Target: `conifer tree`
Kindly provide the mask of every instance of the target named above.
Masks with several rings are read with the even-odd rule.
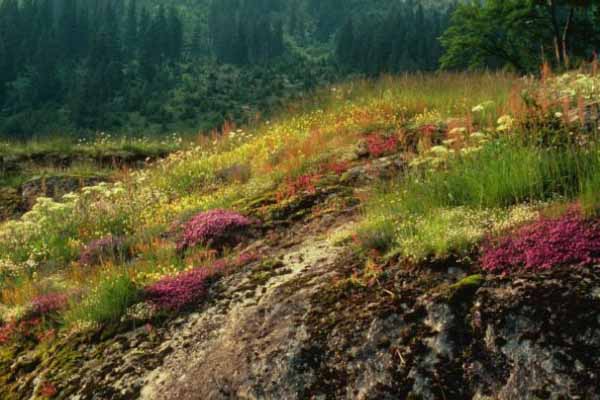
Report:
[[[183,25],[179,16],[177,10],[174,6],[169,7],[168,24],[168,28],[166,33],[169,39],[169,42],[165,50],[170,60],[175,61],[181,57],[183,49]]]
[[[349,18],[346,22],[341,29],[337,40],[336,51],[336,56],[339,62],[341,62],[343,65],[352,66],[355,64],[354,57],[354,45],[355,47],[354,26],[353,19]]]
[[[128,5],[128,9],[127,14],[125,25],[125,40],[124,40],[127,50],[131,57],[134,57],[136,54],[139,46],[138,41],[139,36],[138,27],[138,13],[137,0],[130,0]]]

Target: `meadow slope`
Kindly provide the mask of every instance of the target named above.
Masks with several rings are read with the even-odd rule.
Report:
[[[321,89],[309,100],[292,104],[276,118],[245,127],[225,126],[219,134],[198,137],[194,144],[179,145],[139,170],[124,168],[110,180],[57,198],[38,197],[30,212],[0,224],[0,397],[8,399],[53,398],[92,399],[320,399],[597,398],[600,369],[600,209],[599,78],[592,69],[553,77],[547,70],[539,80],[499,73],[412,75],[351,82]]]

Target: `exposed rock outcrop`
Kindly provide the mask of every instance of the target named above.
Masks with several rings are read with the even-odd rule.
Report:
[[[373,278],[361,273],[362,261],[348,248],[334,246],[329,237],[353,222],[351,210],[337,216],[326,215],[250,245],[264,257],[218,283],[211,291],[211,301],[176,319],[164,321],[131,320],[94,334],[66,338],[53,349],[38,348],[15,359],[3,358],[1,383],[13,389],[11,398],[26,399],[46,380],[56,385],[59,398],[86,399],[405,399],[529,399],[600,398],[600,269],[563,268],[516,277],[482,276],[457,267],[415,270],[391,263]]]
[[[210,288],[209,299],[176,316],[161,316],[141,303],[118,323],[36,344],[24,342],[0,348],[0,399],[31,399],[50,386],[58,399],[224,400],[229,399],[481,399],[600,399],[600,268],[561,267],[543,272],[522,273],[509,276],[479,274],[473,267],[450,262],[418,267],[391,260],[365,269],[365,257],[340,237],[342,232],[352,232],[358,213],[357,189],[341,185],[339,181],[368,182],[367,174],[403,167],[400,161],[387,157],[331,182],[324,182],[318,189],[276,202],[267,195],[248,202],[246,212],[264,221],[259,238],[240,243],[236,250],[256,254],[258,259],[222,278]]]

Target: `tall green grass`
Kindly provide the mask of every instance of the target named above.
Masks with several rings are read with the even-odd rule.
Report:
[[[140,290],[127,274],[116,274],[103,277],[99,284],[95,287],[90,295],[84,301],[72,304],[70,309],[65,318],[68,323],[75,323],[79,321],[98,324],[118,322],[122,315],[124,315],[128,308],[140,300]]]
[[[529,204],[552,201],[556,199],[579,200],[588,213],[596,213],[600,206],[600,145],[595,145],[591,148],[567,147],[551,149],[525,145],[510,141],[498,141],[485,146],[480,152],[451,158],[443,170],[419,170],[409,172],[398,181],[377,191],[366,207],[366,221],[358,232],[365,247],[398,252],[418,258],[430,255],[438,257],[446,256],[453,252],[466,253],[491,224],[505,225],[515,218],[507,213],[511,207],[524,203]],[[413,248],[397,248],[409,246]]]
[[[595,173],[590,173],[582,184],[579,200],[584,214],[590,217],[596,217],[600,215],[600,169],[593,172]]]
[[[480,152],[474,155],[458,157],[450,161],[447,170],[419,172],[407,176],[399,188],[401,201],[408,211],[419,212],[439,207],[466,206],[484,208],[505,207],[524,202],[547,200],[556,197],[574,198],[580,193],[583,183],[597,175],[600,168],[600,146],[589,149],[574,148],[546,149],[503,142],[499,142],[487,146]]]

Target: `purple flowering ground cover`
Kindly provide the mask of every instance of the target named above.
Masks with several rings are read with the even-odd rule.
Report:
[[[59,311],[63,309],[67,306],[68,302],[68,295],[61,293],[52,293],[38,296],[31,301],[29,316],[43,316]]]
[[[202,300],[207,296],[210,285],[219,278],[227,274],[230,270],[244,266],[253,261],[259,259],[258,255],[251,253],[243,253],[233,260],[227,259],[216,260],[211,266],[203,267],[198,267],[175,276],[168,276],[149,286],[144,289],[145,297],[146,301],[158,308],[162,310],[175,311],[182,309],[189,305]]]
[[[543,218],[533,223],[520,228],[509,234],[484,246],[481,262],[483,269],[492,272],[509,272],[521,269],[536,271],[549,269],[553,267],[573,265],[588,266],[600,263],[600,220],[586,220],[576,208],[572,208],[564,215],[558,218]]]
[[[178,250],[183,251],[189,248],[199,245],[204,245],[218,247],[223,246],[239,239],[239,235],[252,225],[252,223],[249,218],[235,212],[217,209],[201,213],[190,220],[184,227],[182,237],[177,244]]]
[[[148,302],[160,309],[175,311],[180,309],[192,303],[200,300],[206,296],[211,280],[215,279],[223,273],[224,268],[219,266],[208,268],[200,267],[180,274],[176,276],[164,278],[145,289],[145,297]]]

